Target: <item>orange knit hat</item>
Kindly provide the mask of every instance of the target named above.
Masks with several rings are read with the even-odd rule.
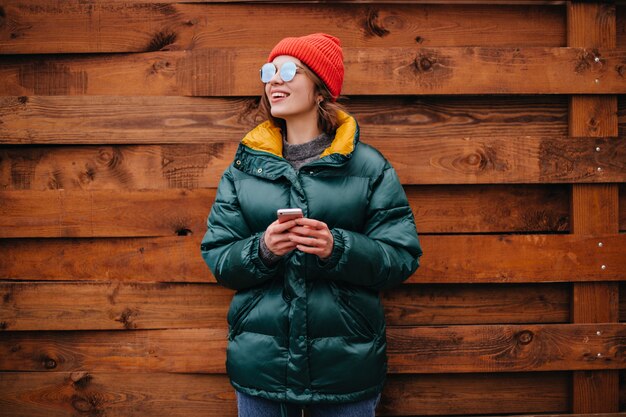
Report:
[[[344,75],[343,55],[341,47],[341,43],[339,39],[330,35],[322,33],[317,33],[299,37],[288,37],[281,40],[271,51],[268,58],[269,63],[276,57],[282,55],[288,55],[299,59],[317,75],[322,79],[333,97],[333,102],[338,97],[341,91]]]

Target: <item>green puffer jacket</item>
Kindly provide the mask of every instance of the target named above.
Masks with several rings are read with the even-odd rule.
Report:
[[[245,136],[237,151],[234,163],[224,172],[208,221],[208,229],[201,245],[202,256],[220,284],[236,290],[228,314],[229,331],[226,366],[233,386],[240,392],[277,401],[304,404],[353,402],[373,397],[382,390],[386,372],[386,345],[384,317],[378,291],[401,283],[417,269],[421,250],[412,213],[395,171],[377,150],[358,141],[359,128],[351,116],[341,112],[341,124],[330,147],[323,152],[320,158],[296,171],[282,156],[282,139],[280,130],[268,122],[261,124]],[[268,268],[259,257],[259,240],[269,224],[276,220],[276,209],[300,206],[306,216],[326,223],[334,236],[334,247],[330,258],[323,263],[318,257],[295,250],[283,257],[277,265]]]

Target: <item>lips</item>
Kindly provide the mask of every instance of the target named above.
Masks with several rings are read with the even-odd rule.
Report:
[[[270,97],[272,101],[278,101],[286,98],[289,97],[290,94],[286,92],[282,91],[272,91]]]

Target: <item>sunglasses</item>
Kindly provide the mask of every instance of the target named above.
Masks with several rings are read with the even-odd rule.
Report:
[[[284,63],[281,67],[279,71],[279,76],[284,82],[288,82],[292,80],[295,76],[299,67],[293,62],[289,61]],[[260,72],[260,78],[263,83],[268,83],[274,76],[277,72],[276,66],[272,63],[266,63],[261,67]]]

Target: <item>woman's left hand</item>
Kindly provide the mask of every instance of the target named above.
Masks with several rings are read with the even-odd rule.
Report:
[[[329,258],[333,249],[334,241],[333,236],[326,224],[320,221],[308,218],[299,218],[295,220],[297,225],[289,230],[291,241],[297,244],[297,249],[303,252],[316,255],[321,259]]]

